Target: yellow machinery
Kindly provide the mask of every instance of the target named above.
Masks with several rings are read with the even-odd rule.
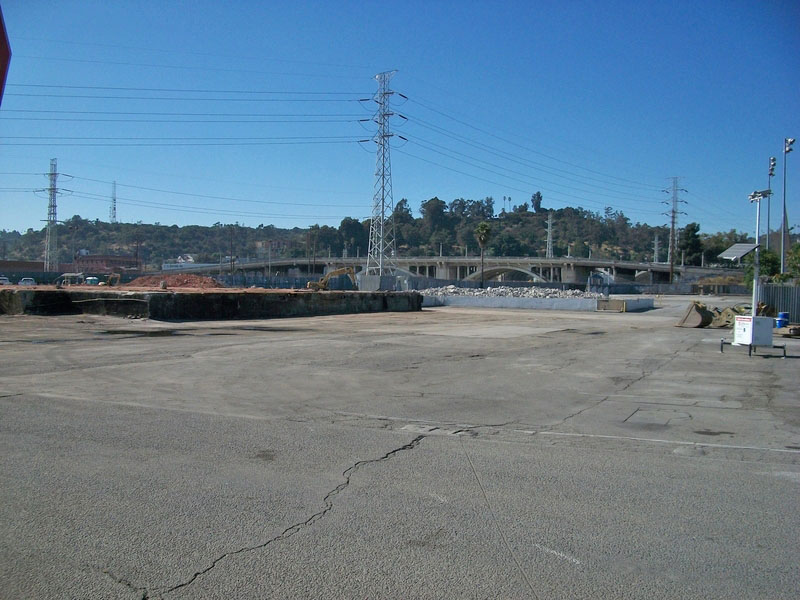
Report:
[[[357,289],[357,284],[355,276],[355,270],[351,267],[345,267],[328,272],[318,282],[309,281],[307,284],[307,289],[322,291],[328,290],[328,284],[330,279],[341,275],[348,275],[352,282],[354,287]]]

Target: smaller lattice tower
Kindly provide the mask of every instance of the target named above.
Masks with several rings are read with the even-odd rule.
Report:
[[[49,198],[47,223],[46,230],[44,270],[44,272],[53,272],[59,270],[58,255],[57,226],[57,204],[56,200],[58,192],[57,183],[58,172],[57,171],[57,159],[53,158],[50,162],[49,183],[48,194]]]
[[[116,192],[116,181],[113,181],[112,186],[112,195],[111,199],[109,215],[110,223],[117,223],[116,203],[117,199]]]

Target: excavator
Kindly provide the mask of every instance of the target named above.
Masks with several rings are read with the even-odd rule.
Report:
[[[106,281],[99,284],[102,286],[119,286],[121,277],[119,273],[112,273],[108,275],[108,276]]]
[[[307,289],[318,291],[325,291],[329,289],[329,279],[342,275],[348,275],[355,289],[358,289],[354,269],[351,267],[344,267],[342,268],[333,270],[327,273],[317,282],[311,281],[307,282]]]

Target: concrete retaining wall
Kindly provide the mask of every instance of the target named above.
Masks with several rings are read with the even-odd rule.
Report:
[[[196,293],[187,292],[80,291],[43,289],[16,290],[0,290],[0,314],[33,314],[37,315],[92,314],[148,318],[160,320],[210,320],[251,319],[362,313],[367,312],[404,312],[421,310],[422,296],[417,293],[373,292],[287,292],[265,293],[230,292],[225,291]]]
[[[595,311],[600,309],[598,304],[601,300],[590,298],[534,298],[500,297],[448,296],[424,296],[422,307],[447,306],[497,308],[509,308],[550,310]],[[632,312],[652,309],[654,305],[652,298],[642,298],[615,302],[621,302],[613,310]]]
[[[423,307],[430,306],[450,306],[471,307],[506,308],[589,311],[595,311],[597,306],[597,299],[571,298],[534,298],[500,297],[447,296],[424,296]]]

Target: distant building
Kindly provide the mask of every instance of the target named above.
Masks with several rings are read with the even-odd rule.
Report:
[[[32,261],[10,260],[5,261],[0,261],[0,272],[4,273],[7,272],[44,272],[44,265],[43,261]]]
[[[133,256],[109,255],[95,255],[88,254],[84,255],[79,255],[75,257],[72,269],[78,272],[101,273],[109,273],[123,271],[140,271],[140,266],[137,257]]]

